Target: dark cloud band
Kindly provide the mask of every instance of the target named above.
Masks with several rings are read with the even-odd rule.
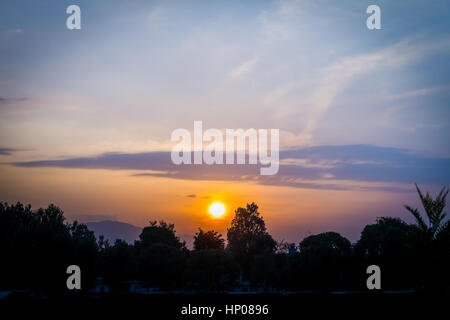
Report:
[[[170,152],[126,153],[107,153],[94,157],[84,157],[59,160],[48,160],[12,163],[16,166],[33,168],[45,167],[99,169],[122,170],[138,170],[133,176],[145,176],[192,180],[208,180],[253,181],[260,184],[320,189],[344,189],[365,188],[360,186],[356,182],[380,182],[412,184],[416,182],[429,184],[448,185],[450,181],[450,158],[427,157],[413,153],[403,149],[381,147],[370,145],[346,145],[342,146],[319,146],[280,152],[280,169],[278,174],[273,176],[259,176],[259,165],[174,165],[171,161]],[[379,189],[387,191],[403,191],[398,187],[368,186],[369,189]],[[355,181],[355,186],[348,183],[342,184],[342,180],[349,181]]]

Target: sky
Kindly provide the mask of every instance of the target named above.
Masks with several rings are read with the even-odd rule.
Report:
[[[279,1],[7,1],[0,2],[0,201],[30,203],[35,207],[56,203],[70,220],[95,221],[109,219],[144,226],[152,219],[173,222],[179,235],[193,235],[198,227],[217,230],[225,235],[236,208],[250,202],[258,203],[269,231],[276,239],[297,242],[311,233],[336,231],[353,241],[357,240],[363,227],[381,216],[397,216],[412,223],[403,205],[419,206],[413,183],[433,193],[450,183],[450,105],[450,4],[446,1],[325,1],[321,0]],[[280,130],[280,171],[274,176],[261,176],[257,167],[248,165],[176,166],[170,162],[171,134],[177,128],[193,129],[194,120],[202,120],[204,128],[259,128]],[[368,30],[366,7],[376,3],[381,9],[381,30]],[[68,30],[66,8],[73,3],[81,8],[81,30]],[[213,201],[222,201],[228,209],[223,219],[213,219],[206,210]]]

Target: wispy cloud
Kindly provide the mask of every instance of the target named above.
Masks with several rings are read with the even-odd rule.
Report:
[[[27,100],[27,98],[10,98],[0,97],[0,106],[5,105],[11,104],[19,102],[22,102]]]
[[[303,78],[298,81],[287,82],[268,92],[263,99],[263,103],[277,106],[286,102],[281,99],[293,92],[299,91],[304,93],[294,109],[292,106],[283,112],[277,107],[277,112],[281,114],[283,119],[298,118],[298,113],[300,109],[304,125],[299,133],[285,132],[283,142],[287,147],[314,145],[314,133],[319,129],[321,120],[326,114],[329,109],[339,102],[340,94],[362,77],[370,77],[386,71],[411,65],[424,58],[428,58],[434,53],[450,49],[450,38],[446,37],[436,40],[428,41],[420,36],[406,38],[390,46],[369,53],[346,57],[340,59],[328,66],[322,67],[311,73],[308,79]],[[447,84],[431,88],[425,88],[413,90],[397,94],[380,93],[380,98],[386,100],[406,99],[429,94],[448,89]]]
[[[357,77],[361,75],[367,75],[380,69],[391,68],[395,68],[414,61],[432,51],[444,48],[450,45],[449,39],[445,39],[437,42],[427,43],[423,43],[415,39],[407,38],[389,47],[377,51],[373,53],[345,58],[338,62],[330,66],[323,68],[319,73],[319,81],[317,87],[313,93],[313,99],[314,103],[312,111],[309,116],[306,127],[299,135],[305,139],[311,139],[314,131],[318,125],[320,120],[326,112],[333,104],[339,93],[348,86]]]
[[[18,150],[17,149],[9,148],[0,147],[0,155],[10,155],[14,152]]]
[[[244,62],[232,70],[230,71],[229,75],[231,78],[235,78],[240,77],[250,72],[258,62],[258,58],[256,57],[255,57]]]
[[[154,24],[158,22],[161,18],[163,11],[163,7],[160,5],[158,5],[149,12],[148,17],[148,22],[152,24]]]

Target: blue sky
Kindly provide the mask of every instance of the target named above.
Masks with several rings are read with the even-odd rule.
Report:
[[[2,117],[7,124],[34,120],[57,128],[72,127],[79,138],[77,144],[86,144],[93,135],[100,135],[100,144],[110,137],[116,141],[123,139],[122,132],[111,135],[110,127],[119,127],[129,132],[129,140],[152,138],[163,141],[174,127],[191,127],[193,119],[201,119],[210,127],[252,127],[279,128],[299,138],[292,143],[312,145],[361,143],[406,148],[448,156],[448,148],[443,148],[448,137],[449,63],[450,30],[444,0],[429,4],[423,1],[393,2],[379,2],[382,12],[382,31],[369,31],[365,26],[365,1],[342,1],[337,8],[335,1],[256,1],[243,4],[236,2],[151,2],[97,1],[63,2],[7,1],[2,3],[1,36],[5,45],[2,51]],[[77,2],[82,9],[82,31],[70,31],[65,28],[65,6]],[[12,137],[9,145],[24,144],[31,148],[32,142]],[[53,132],[43,132],[42,144],[46,144]],[[80,131],[89,132],[84,139]]]

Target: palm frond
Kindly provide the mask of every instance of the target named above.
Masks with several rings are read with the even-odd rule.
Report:
[[[445,187],[443,187],[440,192],[436,199],[436,201],[442,202],[444,203],[446,202],[446,198],[449,192],[449,188]]]
[[[436,220],[434,206],[434,202],[428,191],[424,196],[417,184],[415,184],[417,192],[418,192],[420,198],[426,214],[430,223],[430,225],[434,225],[434,221]]]
[[[428,227],[427,225],[421,216],[420,213],[417,208],[415,209],[414,209],[407,205],[403,206],[409,211],[410,211],[415,218],[418,225],[422,231],[426,232],[428,231]]]
[[[436,238],[444,237],[445,235],[449,233],[450,225],[450,220],[449,220],[444,223],[444,224],[439,227],[436,233]]]
[[[449,189],[445,187],[444,186],[437,197],[436,197],[434,205],[435,215],[436,213],[436,218],[439,218],[446,215],[443,211],[446,205],[446,198],[449,192]]]

